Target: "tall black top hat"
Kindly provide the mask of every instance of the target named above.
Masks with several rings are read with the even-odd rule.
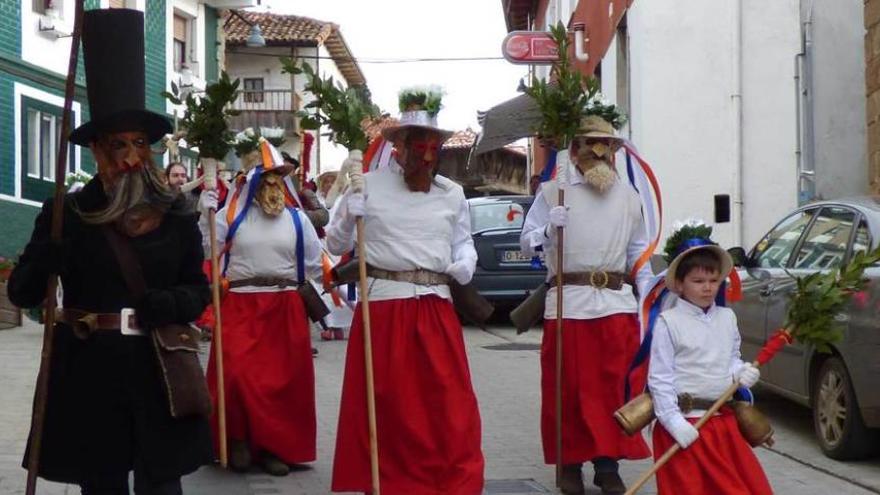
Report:
[[[98,133],[111,132],[143,131],[153,143],[172,130],[169,120],[162,115],[146,110],[145,99],[145,78],[144,17],[141,11],[127,9],[99,9],[85,12],[83,17],[82,36],[84,63],[91,120],[71,132],[70,141],[83,146],[89,145]]]

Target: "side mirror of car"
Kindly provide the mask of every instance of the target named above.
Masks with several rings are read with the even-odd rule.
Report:
[[[745,250],[741,247],[732,247],[727,250],[733,261],[735,267],[741,267],[750,268],[750,260]]]

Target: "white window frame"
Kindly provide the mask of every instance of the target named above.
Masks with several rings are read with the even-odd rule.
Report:
[[[63,108],[64,100],[60,96],[14,81],[13,86],[14,116],[14,138],[13,142],[14,154],[14,195],[0,194],[0,199],[30,206],[40,207],[41,203],[23,198],[21,177],[22,163],[22,150],[21,146],[23,129],[21,127],[22,110],[21,102],[24,95]],[[76,116],[71,125],[71,130],[81,125],[81,106],[79,102],[73,101],[72,108]],[[73,157],[76,172],[81,172],[81,150],[75,146]]]

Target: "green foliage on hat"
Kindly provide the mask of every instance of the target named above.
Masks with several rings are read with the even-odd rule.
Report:
[[[172,84],[172,92],[163,92],[161,95],[176,105],[184,104],[186,108],[183,118],[180,122],[180,127],[186,131],[186,141],[191,146],[198,147],[200,157],[208,158],[223,159],[231,148],[232,134],[229,128],[227,118],[241,113],[230,109],[231,104],[235,101],[238,95],[239,79],[232,81],[226,73],[222,72],[220,78],[217,82],[207,86],[204,93],[196,94],[190,93],[182,101],[177,86]]]
[[[306,75],[305,91],[311,93],[315,99],[306,105],[302,111],[297,112],[302,128],[312,130],[320,130],[323,125],[329,128],[331,140],[350,150],[366,150],[369,140],[361,126],[364,119],[376,117],[379,113],[379,108],[371,102],[367,91],[361,87],[345,87],[340,83],[335,82],[332,77],[323,78],[308,64],[297,65],[296,60],[289,57],[281,57],[281,62],[285,73]]]
[[[791,296],[785,326],[800,343],[813,346],[820,352],[831,352],[831,344],[838,342],[843,338],[841,325],[835,318],[838,313],[842,312],[853,294],[864,289],[868,281],[863,277],[865,269],[880,262],[880,248],[872,252],[861,251],[854,254],[849,262],[835,270],[824,272],[818,271],[804,277],[794,277],[796,281],[796,290]]]
[[[236,156],[241,157],[259,149],[260,138],[263,137],[271,144],[276,147],[280,147],[285,141],[283,128],[275,128],[259,127],[256,129],[249,127],[235,135],[232,143]]]
[[[701,222],[689,221],[681,226],[668,237],[664,249],[664,260],[670,265],[678,253],[679,248],[686,240],[696,238],[711,239],[713,228]]]
[[[442,107],[442,91],[436,87],[414,87],[402,89],[398,96],[399,109],[401,112],[410,111],[425,111],[432,117],[436,116]]]
[[[584,111],[584,116],[595,115],[610,123],[615,130],[620,130],[627,120],[627,117],[619,111],[618,106],[609,102],[606,99],[597,93],[588,103]]]

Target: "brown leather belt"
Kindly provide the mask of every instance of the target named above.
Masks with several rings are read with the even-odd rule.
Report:
[[[276,277],[255,277],[228,282],[230,288],[235,288],[247,286],[264,287],[277,287],[282,288],[293,287],[297,287],[301,284],[294,280]]]
[[[87,338],[92,333],[96,331],[120,331],[122,327],[122,318],[121,313],[94,313],[72,308],[57,308],[55,315],[55,322],[69,325],[76,336],[83,339]],[[139,330],[133,311],[128,317],[127,327],[130,329]]]
[[[576,272],[564,273],[562,277],[563,285],[573,285],[592,286],[599,289],[607,288],[614,290],[620,290],[625,282],[625,274],[618,272],[594,271]],[[554,276],[550,281],[551,287],[556,286],[558,277]]]
[[[411,283],[419,285],[448,285],[451,279],[449,275],[428,270],[396,271],[391,271],[378,268],[371,266],[367,266],[367,272],[368,276],[379,279]]]
[[[678,404],[682,414],[686,414],[691,411],[696,410],[708,410],[715,404],[715,400],[699,398],[694,397],[687,393],[678,395]]]

